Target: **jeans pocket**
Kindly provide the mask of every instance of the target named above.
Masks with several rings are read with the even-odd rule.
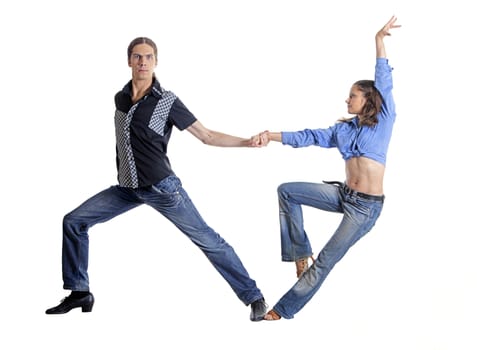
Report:
[[[169,176],[158,183],[150,186],[149,194],[147,202],[154,207],[171,208],[176,208],[182,205],[183,201],[183,198],[180,180],[174,176]]]
[[[178,190],[181,185],[180,181],[177,177],[173,176],[169,176],[162,180],[158,183],[151,185],[151,187],[152,191],[158,194],[173,194],[178,193]]]
[[[355,197],[347,197],[346,202],[350,205],[354,212],[367,216],[369,216],[371,212],[371,208],[367,205],[366,201],[363,201]]]

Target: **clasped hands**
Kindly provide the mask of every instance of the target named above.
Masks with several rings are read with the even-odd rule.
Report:
[[[268,144],[271,140],[270,134],[268,130],[263,131],[258,134],[253,136],[249,139],[249,146],[252,147],[264,147],[268,145]]]

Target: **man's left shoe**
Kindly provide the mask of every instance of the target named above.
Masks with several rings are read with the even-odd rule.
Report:
[[[91,312],[94,304],[94,298],[93,294],[88,292],[85,296],[78,298],[73,297],[75,296],[70,295],[63,299],[61,303],[58,306],[50,308],[46,310],[46,314],[62,314],[66,313],[75,308],[81,308],[83,312]]]
[[[265,302],[264,298],[261,298],[251,303],[251,309],[250,320],[253,321],[259,321],[263,320],[264,317],[267,312],[268,305]]]

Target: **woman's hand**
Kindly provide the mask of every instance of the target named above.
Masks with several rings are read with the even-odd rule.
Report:
[[[392,16],[390,20],[377,32],[375,37],[376,43],[376,57],[379,58],[384,58],[386,57],[386,53],[384,44],[384,40],[383,40],[385,36],[389,36],[391,35],[390,30],[392,29],[401,27],[401,25],[399,25],[395,24],[397,20],[396,16]]]

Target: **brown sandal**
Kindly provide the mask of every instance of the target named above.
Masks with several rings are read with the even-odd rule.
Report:
[[[273,310],[268,311],[266,315],[265,315],[263,319],[265,320],[272,321],[280,320],[281,318],[281,316],[272,309]]]
[[[300,259],[296,261],[295,260],[296,268],[296,274],[297,278],[300,278],[303,273],[309,268],[308,261],[308,259],[310,259],[314,262],[315,261],[313,257],[311,256],[309,257]]]

